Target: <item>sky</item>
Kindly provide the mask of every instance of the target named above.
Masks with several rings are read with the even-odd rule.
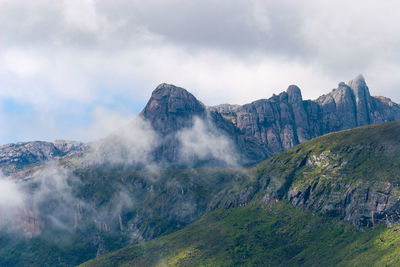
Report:
[[[22,141],[63,139],[91,141],[105,136],[128,122],[143,109],[156,86],[164,81],[187,89],[206,105],[214,105],[222,103],[243,104],[262,98],[268,98],[285,90],[292,83],[302,88],[303,98],[312,99],[329,92],[341,81],[346,82],[363,73],[372,95],[382,95],[400,103],[400,29],[397,24],[400,13],[400,2],[385,0],[354,0],[350,1],[332,0],[279,1],[233,0],[148,0],[144,1],[104,0],[0,0],[0,144]]]

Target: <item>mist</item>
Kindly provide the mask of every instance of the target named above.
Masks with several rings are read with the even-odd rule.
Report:
[[[184,163],[189,164],[200,160],[204,160],[217,162],[216,165],[223,163],[224,166],[237,166],[239,157],[236,150],[235,144],[225,135],[216,129],[216,128],[208,118],[204,120],[195,116],[193,122],[193,127],[181,130],[177,134],[179,140],[181,145],[179,153],[181,158]]]
[[[40,235],[44,229],[58,229],[72,234],[76,230],[91,224],[95,226],[100,231],[122,231],[130,229],[134,235],[134,240],[143,240],[135,226],[126,224],[127,217],[129,212],[138,212],[138,204],[143,206],[143,199],[137,199],[135,180],[128,178],[120,178],[125,176],[124,170],[143,171],[143,174],[135,174],[135,179],[146,185],[152,184],[156,185],[163,184],[181,196],[182,200],[170,214],[184,221],[190,222],[199,208],[194,200],[186,196],[187,184],[178,180],[162,181],[166,178],[162,173],[167,166],[154,160],[154,151],[163,145],[165,139],[157,134],[149,123],[139,116],[126,120],[110,119],[106,115],[104,120],[99,124],[103,127],[111,127],[117,122],[126,124],[117,128],[109,135],[96,141],[86,144],[90,148],[83,152],[51,161],[33,168],[29,171],[18,173],[8,177],[2,176],[0,180],[0,210],[2,217],[0,224],[0,229],[22,234],[22,236],[29,237]],[[177,141],[178,161],[169,164],[175,164],[179,161],[180,166],[193,167],[199,164],[214,166],[233,167],[238,165],[238,156],[234,142],[215,127],[207,115],[206,118],[195,117],[190,127],[184,128],[173,134]],[[87,197],[86,190],[93,190],[86,187],[92,183],[100,184],[109,182],[112,187],[103,200],[96,197],[96,191],[92,191],[93,196]],[[146,197],[157,198],[151,191],[146,192]],[[143,211],[151,216],[152,210]],[[195,176],[199,175],[193,170]],[[122,176],[118,177],[120,171]]]

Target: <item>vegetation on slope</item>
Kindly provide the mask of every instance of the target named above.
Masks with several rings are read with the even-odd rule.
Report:
[[[82,267],[101,266],[349,266],[376,265],[383,266],[400,264],[400,229],[395,227],[391,228],[378,227],[369,231],[360,231],[346,223],[323,216],[313,215],[296,208],[284,201],[265,208],[255,205],[226,209],[215,210],[197,222],[179,231],[142,244],[129,246],[123,249],[97,258],[81,265]]]
[[[109,166],[98,166],[74,170],[74,180],[71,198],[67,201],[74,206],[64,210],[61,225],[54,225],[54,219],[59,219],[57,210],[59,206],[55,205],[55,200],[49,198],[41,207],[42,215],[34,220],[41,220],[43,227],[40,234],[32,238],[14,230],[8,232],[4,230],[0,232],[0,266],[74,266],[102,254],[119,249],[127,245],[150,239],[176,231],[197,220],[219,203],[219,199],[231,192],[240,190],[251,178],[240,170],[230,170],[214,168],[175,170],[138,170],[125,167]],[[16,225],[20,223],[27,224],[31,223],[29,219],[25,222],[16,221]]]
[[[225,195],[215,207],[236,208],[215,211],[199,221],[176,233],[139,245],[129,247],[90,262],[87,266],[92,264],[117,265],[154,265],[161,264],[182,266],[201,265],[256,265],[261,263],[273,266],[302,265],[371,265],[400,264],[399,257],[400,234],[396,227],[385,228],[382,222],[389,226],[397,223],[399,219],[400,147],[400,123],[389,123],[362,127],[357,129],[330,134],[303,144],[269,159],[247,171],[251,177],[246,185],[242,185],[240,190],[232,191]],[[259,205],[270,207],[264,211]],[[321,214],[313,217],[309,212]],[[291,208],[291,204],[303,209]],[[359,228],[371,227],[364,231]],[[343,221],[348,222],[356,227],[351,226]]]
[[[18,266],[35,265],[72,266],[97,255],[184,229],[167,237],[125,249],[114,254],[116,258],[102,257],[116,265],[123,251],[128,251],[126,260],[121,258],[121,264],[136,254],[141,256],[134,259],[157,265],[161,259],[170,264],[181,258],[194,258],[193,263],[210,264],[224,258],[233,258],[232,264],[256,263],[260,260],[275,263],[305,264],[320,247],[336,247],[334,242],[318,238],[319,234],[339,244],[349,246],[353,254],[346,257],[348,263],[360,256],[360,260],[376,255],[389,258],[392,247],[379,243],[377,238],[393,240],[394,230],[381,228],[379,221],[393,226],[399,219],[400,175],[400,123],[387,123],[327,135],[308,142],[275,156],[256,166],[237,170],[212,169],[166,170],[156,172],[109,166],[92,167],[75,170],[74,174],[81,181],[73,187],[74,198],[85,204],[77,209],[79,219],[75,229],[73,213],[66,223],[70,229],[61,230],[46,228],[42,234],[30,240],[22,239],[11,242],[7,233],[0,234],[0,265],[11,265],[13,257]],[[335,264],[330,252],[340,253],[338,244],[337,249],[318,252],[327,264]],[[246,225],[256,225],[259,220],[261,227],[253,235]],[[216,211],[188,228],[183,228],[197,220],[207,213],[216,209]],[[364,255],[363,250],[368,243],[374,253]],[[241,259],[242,250],[256,253]],[[321,217],[302,214],[303,211],[325,215]],[[361,232],[356,229],[376,226],[373,230]],[[283,246],[269,256],[265,250],[272,251],[281,244]],[[291,209],[289,204],[274,204],[287,202],[302,209]],[[264,211],[260,206],[270,206],[276,208]],[[375,241],[382,245],[380,249],[373,245]],[[337,241],[335,235],[348,241]],[[215,236],[215,243],[206,236]],[[283,231],[288,237],[276,235]],[[357,227],[348,226],[341,219]],[[290,228],[278,228],[286,224]],[[179,242],[171,239],[181,237]],[[292,222],[291,217],[300,219]],[[51,236],[61,236],[57,240]],[[213,248],[207,253],[207,247]]]
[[[341,218],[359,227],[371,227],[382,221],[390,226],[400,220],[400,204],[398,200],[400,196],[400,122],[373,125],[326,135],[293,148],[269,159],[255,167],[259,190],[256,198],[263,202],[270,202],[276,199],[285,199],[294,205],[303,207],[308,210]]]

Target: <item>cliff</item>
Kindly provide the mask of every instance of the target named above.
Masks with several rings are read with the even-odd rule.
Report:
[[[162,84],[156,88],[141,115],[146,120],[150,122],[156,132],[160,134],[163,139],[162,144],[157,150],[155,159],[170,162],[178,162],[179,140],[173,136],[181,130],[193,126],[193,118],[198,117],[209,122],[232,141],[241,156],[240,161],[243,165],[259,162],[273,155],[286,150],[296,145],[327,133],[353,128],[365,125],[400,120],[400,106],[385,97],[374,97],[370,95],[369,89],[362,75],[360,75],[347,83],[340,82],[337,88],[313,101],[309,100],[303,100],[301,90],[295,85],[290,85],[286,91],[267,99],[262,99],[242,106],[225,104],[211,107],[206,107],[185,89],[166,84]]]

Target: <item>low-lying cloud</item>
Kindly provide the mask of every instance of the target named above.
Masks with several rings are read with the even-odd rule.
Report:
[[[0,228],[11,225],[16,221],[17,216],[21,214],[25,206],[26,198],[25,194],[21,191],[20,185],[13,181],[9,178],[4,176],[0,172],[0,212],[1,216],[0,217]]]
[[[17,174],[16,178],[0,176],[0,211],[2,215],[0,222],[0,229],[21,230],[28,236],[34,236],[40,233],[43,227],[52,227],[72,232],[83,212],[88,216],[86,220],[98,224],[105,222],[121,221],[121,214],[127,210],[134,209],[135,200],[131,193],[122,187],[114,188],[115,192],[106,200],[108,204],[99,209],[94,203],[83,200],[82,196],[78,197],[76,191],[85,181],[74,174],[74,170],[96,170],[96,168],[108,168],[122,170],[126,167],[136,169],[145,169],[150,171],[147,179],[152,182],[156,181],[160,170],[166,167],[165,162],[158,162],[154,160],[154,151],[163,147],[165,140],[156,133],[148,122],[138,115],[126,125],[116,130],[110,135],[95,142],[89,143],[89,149],[82,154],[76,154],[63,159],[46,162],[41,166],[33,169],[24,176]],[[178,158],[176,162],[170,162],[171,166],[175,165],[193,167],[204,164],[214,166],[238,166],[238,155],[233,140],[217,129],[210,118],[201,119],[195,116],[192,126],[181,130],[174,134],[177,141]],[[104,178],[99,176],[97,182],[101,183]]]
[[[181,145],[180,148],[180,156],[183,162],[190,163],[201,160],[211,160],[220,164],[222,163],[226,166],[236,166],[238,162],[238,157],[235,145],[227,136],[218,131],[214,125],[208,120],[203,120],[197,117],[194,120],[193,127],[184,129],[177,134]]]

